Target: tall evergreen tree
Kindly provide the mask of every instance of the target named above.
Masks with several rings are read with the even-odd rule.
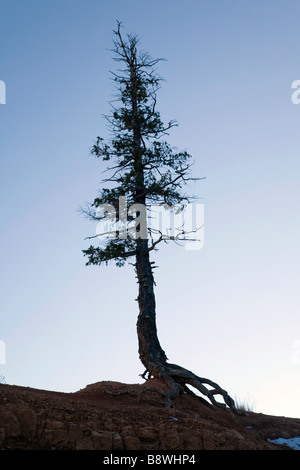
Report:
[[[114,58],[123,68],[112,74],[118,91],[118,99],[114,103],[111,115],[107,116],[113,137],[106,143],[102,137],[98,137],[92,149],[94,155],[106,161],[112,161],[110,177],[103,181],[109,186],[103,188],[86,211],[91,219],[98,221],[108,218],[109,208],[114,208],[111,222],[117,221],[117,233],[107,234],[107,238],[102,238],[99,246],[91,246],[82,252],[88,259],[87,264],[99,265],[114,260],[118,266],[122,266],[129,260],[133,260],[139,287],[138,300],[139,312],[137,322],[137,330],[140,359],[146,369],[142,378],[156,377],[168,384],[169,390],[165,395],[167,405],[171,404],[174,398],[183,392],[191,393],[189,385],[195,388],[208,398],[213,405],[230,408],[237,412],[233,399],[220,386],[208,379],[202,378],[190,371],[175,364],[170,364],[157,336],[153,267],[153,262],[149,260],[151,252],[157,249],[158,244],[167,239],[176,241],[186,239],[186,234],[183,230],[173,237],[156,230],[156,236],[147,222],[147,208],[152,204],[182,207],[191,201],[191,197],[182,192],[183,187],[191,180],[191,156],[185,151],[176,153],[164,139],[170,129],[176,125],[174,121],[164,124],[156,107],[157,101],[157,92],[160,86],[161,78],[155,73],[155,67],[161,59],[154,59],[147,53],[138,50],[139,38],[135,35],[128,35],[125,40],[121,33],[121,24],[119,23],[114,35]],[[135,208],[125,220],[123,211],[129,206]],[[222,395],[224,404],[214,400],[217,394]],[[120,209],[120,203],[125,197],[127,206]]]

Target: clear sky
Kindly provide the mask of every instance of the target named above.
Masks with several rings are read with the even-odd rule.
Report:
[[[170,133],[169,143],[191,153],[195,160],[194,175],[207,178],[196,188],[205,208],[205,241],[202,251],[188,251],[176,246],[163,246],[154,258],[159,267],[156,271],[157,320],[160,340],[170,360],[217,382],[233,396],[253,406],[256,412],[300,418],[300,377],[299,258],[300,106],[292,103],[292,81],[300,79],[299,45],[300,39],[299,21],[300,5],[298,0],[152,0],[2,0],[0,7],[0,79],[6,83],[6,104],[0,104],[1,206],[1,228],[0,339],[6,347],[6,363],[0,366],[7,383],[50,390],[75,391],[100,380],[114,380],[130,383],[140,382],[143,369],[138,357],[136,332],[137,304],[137,286],[132,267],[86,267],[81,250],[90,245],[84,238],[94,234],[95,227],[78,213],[78,207],[96,196],[105,167],[89,153],[97,135],[107,136],[107,127],[101,116],[109,111],[108,103],[114,92],[109,71],[116,68],[110,49],[117,18],[124,23],[124,34],[134,32],[141,36],[141,46],[155,57],[165,57],[158,70],[165,80],[158,96],[158,107],[164,120],[177,119],[180,125]]]

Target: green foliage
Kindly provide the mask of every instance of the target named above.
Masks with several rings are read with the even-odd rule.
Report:
[[[108,168],[111,176],[103,181],[111,186],[100,190],[90,208],[96,208],[103,204],[111,204],[117,209],[118,200],[119,196],[127,196],[128,206],[137,203],[147,204],[151,203],[171,205],[189,201],[189,198],[181,193],[182,186],[190,180],[191,156],[186,152],[176,153],[163,138],[176,123],[171,120],[166,126],[162,121],[160,115],[156,108],[156,96],[161,80],[155,73],[154,67],[162,59],[153,59],[145,52],[137,53],[138,38],[129,34],[124,42],[118,23],[118,29],[115,33],[115,60],[125,66],[123,70],[113,74],[118,92],[117,102],[119,106],[114,101],[113,112],[106,118],[109,123],[113,137],[105,142],[103,138],[98,136],[92,148],[92,154],[104,161],[112,161],[114,165]],[[110,240],[105,247],[91,247],[83,252],[88,258],[87,264],[102,264],[114,259],[119,266],[123,265],[130,253],[134,254],[134,243],[131,239],[123,240]],[[93,220],[98,219],[92,215]]]
[[[97,247],[91,246],[86,250],[82,251],[89,259],[86,265],[99,265],[104,263],[107,265],[109,261],[114,260],[118,267],[122,267],[125,263],[131,252],[130,249],[135,250],[135,243],[132,239],[121,240],[109,240],[104,248]]]

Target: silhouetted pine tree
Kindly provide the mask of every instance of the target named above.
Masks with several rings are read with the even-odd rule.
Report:
[[[185,151],[176,153],[163,138],[176,123],[172,121],[165,126],[156,108],[157,94],[161,80],[154,68],[161,59],[154,59],[147,53],[138,51],[139,38],[135,35],[128,35],[126,40],[122,37],[120,22],[114,34],[114,59],[124,67],[113,74],[118,92],[118,108],[114,103],[111,115],[106,117],[110,125],[113,137],[107,144],[102,137],[98,137],[91,153],[104,160],[113,162],[110,177],[104,180],[109,185],[100,191],[98,196],[85,212],[94,220],[100,220],[107,216],[105,209],[113,206],[118,220],[124,221],[124,217],[119,208],[119,198],[126,197],[127,206],[133,206],[135,210],[124,223],[120,223],[115,237],[105,239],[105,246],[91,246],[82,252],[89,258],[87,264],[99,265],[114,260],[118,266],[123,266],[127,260],[133,259],[139,286],[138,300],[139,310],[137,329],[140,359],[146,369],[142,377],[153,376],[162,380],[169,385],[169,392],[165,394],[167,406],[171,404],[173,398],[182,392],[192,393],[187,386],[191,385],[207,397],[212,404],[224,407],[228,406],[237,412],[234,402],[228,393],[211,380],[199,377],[189,370],[169,362],[157,336],[153,268],[150,258],[151,251],[156,249],[159,243],[171,238],[166,234],[156,231],[156,238],[147,223],[147,212],[142,209],[152,204],[182,205],[190,202],[192,198],[182,193],[183,186],[192,179],[190,169],[192,164],[190,155]],[[187,237],[183,230],[173,240],[183,240]],[[215,400],[215,394],[221,394],[225,403],[220,403]]]

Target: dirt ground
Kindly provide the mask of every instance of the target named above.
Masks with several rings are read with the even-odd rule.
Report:
[[[173,408],[166,408],[162,396],[152,391],[143,392],[138,401],[138,394],[147,387],[163,390],[162,384],[154,378],[142,384],[127,384],[106,381],[89,385],[85,388],[74,393],[66,393],[41,390],[4,384],[0,384],[0,449],[5,450],[23,449],[48,450],[197,450],[291,450],[290,447],[271,443],[268,439],[300,437],[300,419],[266,415],[259,413],[248,412],[241,417],[230,411],[216,408],[212,409],[194,397],[184,394],[175,400]]]

